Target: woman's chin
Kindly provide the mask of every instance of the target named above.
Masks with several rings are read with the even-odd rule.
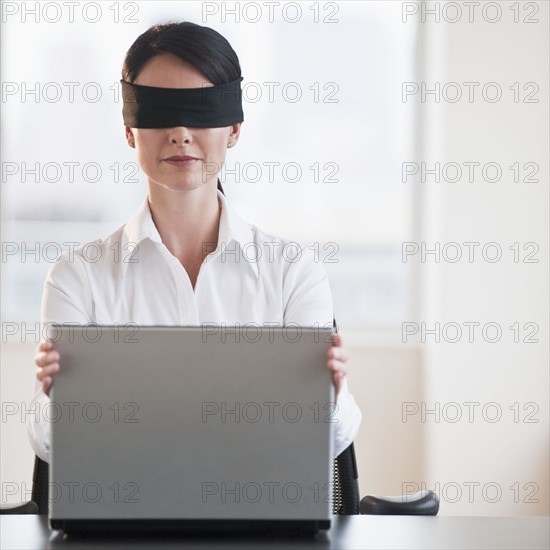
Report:
[[[207,183],[207,181],[203,181],[201,177],[183,177],[179,177],[163,178],[155,181],[150,179],[152,183],[169,191],[177,192],[178,191],[189,191],[204,187]]]

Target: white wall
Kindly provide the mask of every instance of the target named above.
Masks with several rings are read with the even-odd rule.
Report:
[[[537,1],[539,24],[514,23],[510,2],[501,2],[502,20],[491,24],[478,15],[472,24],[464,17],[455,25],[444,21],[421,24],[420,78],[433,88],[433,82],[479,82],[474,101],[436,102],[429,96],[424,104],[416,101],[421,127],[418,161],[438,162],[497,162],[503,169],[502,179],[495,183],[485,182],[479,173],[472,184],[464,177],[456,183],[417,180],[419,208],[419,239],[433,246],[433,242],[497,242],[503,248],[502,260],[493,263],[483,260],[478,246],[475,262],[434,262],[433,257],[418,265],[421,288],[419,323],[424,320],[433,329],[434,323],[495,322],[503,328],[501,341],[488,344],[478,330],[474,343],[469,343],[465,334],[458,343],[436,342],[428,335],[424,351],[425,400],[431,409],[454,401],[462,406],[463,418],[455,423],[429,415],[425,418],[427,484],[439,483],[443,493],[442,513],[461,515],[549,515],[548,333],[548,152],[549,3]],[[534,241],[539,246],[538,263],[515,263],[509,245]],[[509,167],[514,163],[537,162],[539,183],[514,182]],[[530,322],[538,324],[538,343],[514,343],[510,326]],[[520,82],[520,94],[524,97],[523,83],[538,83],[537,103],[515,103],[509,87]],[[480,92],[485,82],[497,82],[503,90],[500,102],[485,102]],[[480,402],[470,423],[466,402]],[[446,408],[446,420],[453,419],[457,409]],[[503,417],[490,423],[499,406]],[[519,403],[519,418],[514,418],[513,405]],[[490,402],[498,404],[487,408],[483,416],[482,406]],[[525,422],[529,411],[536,423]],[[521,9],[521,19],[529,13]],[[521,330],[522,340],[529,332]]]
[[[30,500],[32,487],[32,473],[34,454],[28,441],[24,422],[26,406],[32,396],[35,380],[34,351],[37,343],[22,344],[16,343],[2,343],[0,350],[0,399],[2,406],[2,421],[0,425],[0,457],[1,503]]]

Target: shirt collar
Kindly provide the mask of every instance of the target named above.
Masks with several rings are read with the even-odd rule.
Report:
[[[222,254],[225,248],[230,258],[235,258],[234,248],[231,244],[232,240],[238,243],[241,249],[239,260],[249,265],[257,279],[259,275],[257,251],[257,246],[254,242],[253,227],[235,212],[223,193],[217,188],[217,196],[221,208],[218,238],[218,248],[214,255]],[[158,230],[153,221],[147,195],[124,227],[122,240],[125,247],[128,243],[139,245],[143,240],[148,238],[155,243],[161,245],[162,241]],[[126,273],[128,262],[121,262],[122,277]]]

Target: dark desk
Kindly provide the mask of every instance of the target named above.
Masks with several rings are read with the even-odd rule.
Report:
[[[236,536],[232,537],[180,537],[148,537],[134,538],[126,537],[64,538],[62,533],[49,530],[46,516],[21,515],[0,516],[0,548],[4,550],[19,549],[32,550],[36,549],[59,548],[136,550],[142,548],[178,549],[187,548],[219,549],[226,548],[283,548],[290,550],[294,548],[383,549],[395,548],[404,549],[548,549],[550,544],[550,517],[445,517],[371,516],[347,516],[335,517],[331,530],[309,538],[265,538]]]

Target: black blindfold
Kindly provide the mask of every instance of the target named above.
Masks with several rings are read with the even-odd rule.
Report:
[[[121,80],[123,105],[123,114],[124,124],[131,128],[161,128],[182,126],[199,128],[218,127],[226,127],[244,120],[242,105],[241,77],[230,82],[212,86],[204,86],[200,88],[165,88],[146,86],[134,84]]]

